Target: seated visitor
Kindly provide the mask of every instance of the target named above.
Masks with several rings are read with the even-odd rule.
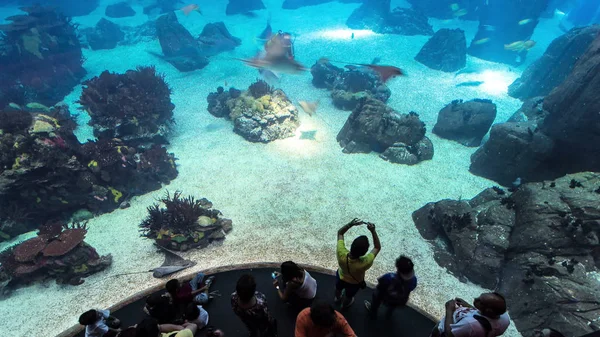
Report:
[[[202,306],[197,305],[193,303],[189,303],[185,311],[184,315],[186,322],[196,324],[198,330],[203,329],[208,324],[209,318],[208,312],[202,308]]]
[[[172,323],[176,318],[176,311],[175,307],[171,298],[168,294],[162,294],[156,293],[149,296],[146,300],[146,304],[144,310],[148,315],[156,319],[159,324]]]
[[[279,296],[284,302],[288,302],[298,309],[303,309],[310,306],[316,295],[317,289],[317,284],[315,279],[308,272],[291,261],[282,262],[280,273],[274,272],[276,277],[273,283],[276,286]]]
[[[209,276],[202,286],[205,275],[202,273],[198,273],[190,282],[180,282],[176,279],[170,280],[166,283],[166,290],[173,300],[173,303],[179,312],[183,312],[188,304],[193,302],[200,305],[208,303],[210,298],[209,293],[209,289],[214,279],[214,276]]]
[[[375,228],[374,224],[364,222],[358,219],[353,219],[351,222],[345,225],[338,231],[337,240],[337,248],[336,253],[339,267],[336,273],[336,280],[335,303],[342,303],[344,309],[350,306],[354,303],[354,297],[359,290],[366,288],[365,275],[366,271],[372,266],[375,258],[381,249],[381,244]],[[367,254],[369,247],[369,242],[367,237],[363,235],[355,239],[352,244],[350,251],[346,248],[344,240],[344,234],[352,227],[361,225],[366,223],[368,230],[372,233],[374,244],[373,250]]]
[[[91,309],[80,315],[79,320],[79,324],[86,326],[85,331],[85,337],[111,337],[116,336],[120,331],[119,327],[121,322],[116,318],[110,315],[110,310],[99,310]]]
[[[182,325],[164,324],[159,325],[157,321],[153,318],[148,317],[144,319],[136,325],[135,332],[135,337],[194,337],[197,331],[197,326],[192,323],[186,323]]]
[[[400,256],[396,261],[396,273],[387,273],[379,278],[377,286],[372,295],[372,302],[365,301],[365,306],[369,312],[371,317],[375,319],[379,307],[382,303],[388,307],[388,316],[392,314],[393,309],[405,306],[408,301],[410,293],[417,287],[417,279],[414,273],[414,267],[413,263],[408,257]]]
[[[434,329],[431,335],[433,337],[441,336],[450,337],[493,337],[502,335],[506,330],[510,323],[510,318],[507,312],[507,307],[505,299],[501,294],[495,292],[493,293],[485,293],[474,299],[473,306],[462,299],[458,298],[451,300],[446,303],[446,315]]]
[[[329,304],[324,302],[316,302],[311,308],[307,308],[301,311],[296,320],[295,333],[295,337],[322,337],[337,336],[352,337],[357,336],[348,323],[346,319]]]
[[[234,313],[239,317],[249,330],[250,336],[271,337],[277,336],[277,328],[276,321],[271,314],[268,309],[267,303],[265,295],[256,290],[256,283],[254,277],[248,274],[244,274],[238,280],[236,286],[236,290],[231,297],[231,303]]]

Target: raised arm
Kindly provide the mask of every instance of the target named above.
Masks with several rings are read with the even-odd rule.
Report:
[[[360,219],[354,218],[353,220],[342,227],[338,230],[337,240],[344,240],[344,235],[351,227],[359,225],[363,223]]]
[[[381,244],[380,240],[376,231],[375,225],[371,223],[370,222],[367,226],[368,229],[371,233],[373,237],[374,244],[374,248],[372,249],[371,253],[377,256],[381,249]]]

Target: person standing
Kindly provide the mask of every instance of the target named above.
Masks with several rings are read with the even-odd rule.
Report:
[[[256,283],[254,277],[248,274],[244,274],[238,280],[236,286],[236,290],[231,297],[231,304],[234,312],[242,321],[247,327],[250,333],[250,337],[277,337],[277,328],[276,321],[270,313],[268,309],[266,298],[264,294],[256,291]]]
[[[381,244],[374,224],[365,222],[355,218],[349,223],[338,230],[337,237],[337,246],[336,253],[339,267],[336,273],[336,283],[335,300],[336,304],[342,303],[342,308],[349,308],[354,302],[354,297],[359,290],[366,288],[365,275],[366,271],[372,266],[375,259],[381,249]],[[367,237],[363,235],[355,239],[352,243],[350,251],[345,247],[344,235],[351,227],[367,224],[367,228],[371,232],[374,243],[374,248],[367,254],[369,247],[369,241]]]

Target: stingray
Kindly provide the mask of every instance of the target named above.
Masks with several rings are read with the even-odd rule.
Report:
[[[153,277],[157,278],[161,278],[179,271],[193,266],[197,263],[183,258],[179,255],[172,251],[160,246],[158,246],[165,254],[165,259],[163,264],[159,267],[149,270],[153,272]]]

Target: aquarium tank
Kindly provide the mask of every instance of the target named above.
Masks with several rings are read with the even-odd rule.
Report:
[[[590,336],[600,330],[600,1],[592,0],[14,0],[0,0],[0,315],[0,327],[14,336],[224,336],[323,336],[341,333],[347,336]]]

